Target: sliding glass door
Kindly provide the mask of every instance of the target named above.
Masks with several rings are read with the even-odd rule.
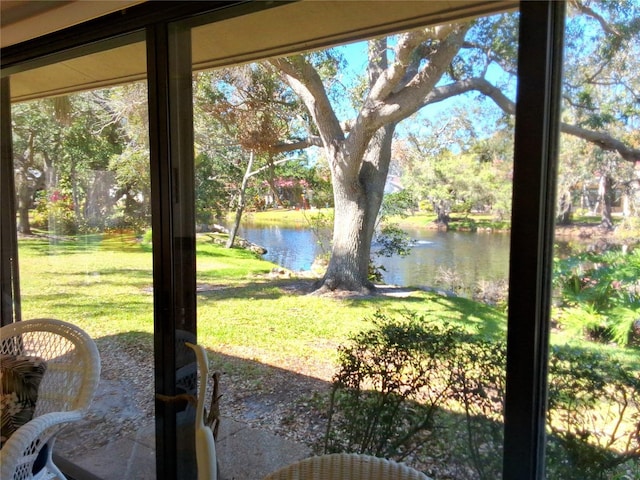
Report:
[[[549,476],[571,471],[566,446],[584,433],[566,426],[563,400],[581,389],[560,389],[571,354],[566,335],[578,313],[575,305],[552,302],[556,131],[585,132],[557,123],[564,5],[557,2],[517,2],[461,2],[455,6],[439,2],[376,2],[376,8],[363,8],[363,2],[251,2],[211,12],[199,3],[146,4],[123,13],[122,31],[103,36],[82,25],[49,52],[45,44],[16,54],[2,74],[2,322],[51,316],[76,323],[96,339],[104,362],[100,388],[89,417],[59,440],[55,453],[74,478],[195,478],[193,398],[199,378],[190,342],[204,346],[220,383],[217,459],[223,477],[259,478],[287,463],[315,453],[357,451],[401,460],[435,477],[529,479],[542,478],[545,436],[548,431]],[[558,263],[575,295],[591,289],[596,274],[572,271],[574,264]],[[632,349],[607,362],[603,390],[619,381],[617,364],[636,365]],[[579,453],[609,456],[623,441],[616,437],[614,444],[578,443]],[[617,342],[629,331],[607,324],[586,330]],[[610,282],[608,293],[636,293],[633,275]],[[585,307],[590,320],[602,320],[601,304]],[[599,397],[597,406],[619,407],[627,390],[608,404]],[[635,464],[623,464],[616,473],[633,475]],[[615,310],[623,324],[634,306]],[[593,158],[609,165],[609,153],[599,152]],[[602,168],[602,191],[612,186]],[[547,411],[547,367],[552,375]],[[632,432],[633,421],[623,420],[624,432]]]
[[[89,472],[103,479],[155,478],[153,272],[151,222],[151,198],[145,44],[137,36],[119,47],[79,56],[31,69],[25,68],[10,77],[13,164],[15,175],[15,196],[22,319],[56,318],[78,325],[96,340],[102,361],[101,381],[91,411],[85,419],[65,431],[58,439],[54,453],[63,469]],[[138,80],[122,82],[106,79],[104,87],[92,85],[91,74],[101,74],[102,65],[113,63],[114,59],[125,59],[129,77]],[[72,82],[80,80],[80,72],[87,85],[81,89]],[[112,79],[121,72],[111,71]]]
[[[511,211],[514,133],[509,116],[516,97],[508,64],[517,64],[517,13],[504,13],[441,25],[414,7],[430,10],[429,4],[386,4],[397,23],[378,25],[375,40],[345,42],[359,25],[328,20],[350,18],[361,7],[344,2],[328,13],[322,3],[284,5],[242,17],[195,26],[192,32],[198,340],[208,351],[213,369],[220,373],[220,427],[216,450],[224,478],[260,478],[278,468],[312,454],[358,452],[399,460],[436,478],[498,478],[503,467],[504,419],[509,258],[509,234],[505,226]],[[486,78],[472,78],[473,71],[492,61],[492,46],[481,41],[493,30],[503,30],[514,47]],[[477,101],[477,85],[502,84],[509,104],[505,112],[489,101]],[[487,219],[491,226],[468,226],[463,219],[472,213]],[[296,17],[304,26],[292,32],[282,28],[283,19]],[[404,113],[369,125],[370,118],[398,108]],[[235,30],[246,32],[243,41],[219,47]],[[372,275],[359,283],[358,255],[365,255],[364,269]],[[425,101],[403,101],[412,89],[421,90]],[[446,69],[451,62],[470,77],[460,78]],[[443,68],[431,74],[426,66],[441,61]],[[268,438],[268,442],[239,442],[239,438]],[[334,267],[335,258],[342,259],[344,271]]]

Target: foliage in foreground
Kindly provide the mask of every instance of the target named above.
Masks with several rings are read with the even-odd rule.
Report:
[[[635,329],[640,329],[640,248],[635,248],[629,254],[622,251],[609,251],[602,253],[587,252],[556,262],[554,281],[562,296],[562,302],[555,314],[560,327],[575,335],[583,336],[593,340],[613,341],[624,346],[639,340],[635,338]]]
[[[458,474],[458,478],[495,479],[501,477],[503,434],[503,401],[505,394],[506,347],[504,342],[480,338],[439,319],[408,313],[397,320],[376,312],[372,328],[352,336],[349,343],[339,348],[339,368],[334,378],[325,446],[326,451],[354,451],[403,460],[409,458],[428,465],[439,448],[445,448],[450,457],[447,461],[465,466]],[[625,472],[640,470],[640,374],[602,354],[592,354],[581,350],[555,347],[549,366],[548,453],[547,478],[568,480],[624,478]]]

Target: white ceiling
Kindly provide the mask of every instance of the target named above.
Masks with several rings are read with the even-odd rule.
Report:
[[[0,47],[6,47],[72,26],[143,2],[145,0],[55,0],[37,1],[15,0],[0,0]]]

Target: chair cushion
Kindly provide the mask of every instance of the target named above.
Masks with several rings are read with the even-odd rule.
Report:
[[[0,449],[16,430],[33,418],[38,395],[38,389],[46,369],[46,363],[42,358],[17,355],[0,354],[0,408],[1,412],[0,433]]]

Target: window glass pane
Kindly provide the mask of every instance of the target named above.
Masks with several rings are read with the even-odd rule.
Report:
[[[577,4],[568,4],[564,61],[562,132],[559,159],[551,349],[549,369],[549,405],[547,417],[547,478],[572,480],[585,478],[616,479],[639,477],[640,359],[639,351],[640,265],[638,202],[637,133],[640,122],[637,99],[640,86],[635,73],[640,45],[638,36],[631,26],[638,13],[638,5],[622,9],[617,5],[602,3],[585,8]]]
[[[71,70],[91,83],[92,71],[108,69],[110,58],[127,59],[129,66],[138,57],[137,76],[145,70],[144,42],[23,72],[11,77],[12,92],[21,97],[12,106],[13,139],[23,319],[38,318],[56,318],[80,326],[96,341],[102,361],[102,373],[97,393],[87,417],[63,432],[56,441],[54,453],[102,479],[155,478],[154,435],[152,249],[150,231],[150,201],[147,99],[146,83],[140,82],[121,84],[121,79],[110,78],[113,85],[77,92],[64,91],[65,71]],[[29,92],[42,92],[48,78],[53,91],[60,86],[60,95],[28,100]],[[131,52],[142,52],[141,59]]]
[[[207,70],[205,61],[194,64],[194,106],[198,300],[198,342],[208,350],[212,369],[221,373],[220,428],[216,450],[223,477],[259,478],[302,457],[331,452],[362,452],[403,462],[436,478],[499,478],[501,474],[509,239],[515,79],[518,14],[507,13],[461,23],[415,30],[298,55]],[[194,28],[194,63],[198,58],[200,41],[215,46],[216,25]],[[250,441],[248,450],[237,439],[270,438],[269,442]]]

